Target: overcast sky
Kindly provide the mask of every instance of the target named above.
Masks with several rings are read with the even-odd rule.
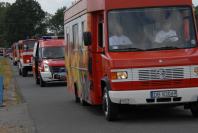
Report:
[[[69,6],[72,4],[70,3],[74,0],[35,0],[38,1],[41,5],[43,10],[48,12],[52,14],[53,14],[57,11],[56,10],[64,6],[70,7]],[[12,3],[16,1],[17,0],[0,0],[0,2],[4,1],[2,2],[7,2]]]
[[[50,13],[54,14],[58,8],[60,8],[64,6],[70,7],[69,6],[72,4],[70,3],[74,0],[35,0],[38,1],[41,5],[43,10],[44,10]],[[8,2],[12,3],[16,0],[0,0],[0,2],[5,1],[3,2]],[[198,0],[193,0],[193,3],[196,5],[198,5]]]

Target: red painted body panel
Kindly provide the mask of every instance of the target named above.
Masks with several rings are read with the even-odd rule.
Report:
[[[149,7],[153,7],[158,6],[156,7],[163,6],[174,6],[187,5],[192,6],[192,0],[160,0],[116,0],[116,2],[114,2],[111,0],[87,0],[88,5],[88,12],[92,12],[102,10],[109,10],[123,8],[140,8]]]
[[[111,89],[116,91],[120,91],[135,90],[133,91],[141,90],[160,89],[167,89],[182,88],[186,88],[197,87],[198,85],[198,79],[183,79],[181,80],[173,80],[157,81],[150,81],[136,82],[138,81],[134,82],[123,82],[115,83],[111,83],[111,87],[112,87]]]
[[[156,51],[138,52],[123,52],[119,53],[115,52],[116,53],[111,52],[108,57],[111,61],[111,65],[108,67],[114,68],[112,69],[126,68],[124,69],[131,68],[135,68],[154,67],[175,66],[195,65],[198,65],[198,49],[196,48],[192,49],[168,50]],[[159,60],[164,61],[160,63]]]
[[[112,2],[111,0],[106,0],[106,10],[109,10],[123,8],[137,8],[154,7],[171,6],[178,6],[187,5],[192,6],[192,0],[116,0],[116,2]]]

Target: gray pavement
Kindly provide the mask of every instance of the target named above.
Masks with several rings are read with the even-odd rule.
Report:
[[[114,122],[107,122],[104,118],[101,108],[92,106],[84,107],[79,104],[76,104],[74,101],[73,95],[68,92],[65,86],[57,86],[55,85],[42,88],[35,84],[34,80],[31,76],[24,78],[17,76],[17,80],[20,87],[25,100],[27,102],[29,111],[34,122],[38,133],[198,133],[198,119],[194,119],[191,115],[190,111],[186,110],[183,110],[183,108],[165,108],[157,109],[153,108],[147,109],[133,109],[124,107],[121,114],[121,120]]]
[[[24,103],[20,103],[20,104],[9,106],[11,107],[0,108],[0,133],[35,133],[35,128],[33,124],[31,119],[30,119],[27,107],[28,106]]]

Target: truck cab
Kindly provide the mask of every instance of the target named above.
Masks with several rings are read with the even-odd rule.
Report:
[[[33,51],[34,45],[36,41],[35,39],[28,39],[26,40],[21,40],[18,42],[19,56],[18,65],[18,69],[19,75],[23,75],[21,76],[26,77],[29,71],[32,71],[32,61]]]
[[[35,80],[36,84],[40,84],[41,87],[43,87],[47,85],[47,83],[59,82],[60,83],[66,83],[66,75],[64,59],[64,51],[65,53],[64,46],[64,40],[57,37],[44,37],[44,38],[39,40],[35,45],[33,55],[33,73]]]

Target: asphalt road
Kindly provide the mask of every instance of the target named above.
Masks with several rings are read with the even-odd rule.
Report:
[[[198,119],[194,119],[191,115],[190,111],[186,110],[183,110],[183,108],[166,108],[156,109],[152,108],[148,109],[134,109],[126,107],[122,111],[120,116],[120,120],[115,122],[107,122],[104,117],[101,108],[93,106],[84,107],[79,104],[76,104],[74,101],[73,95],[67,92],[66,86],[62,86],[58,84],[42,88],[35,84],[34,80],[31,76],[24,78],[20,77],[16,75],[17,80],[23,96],[25,100],[28,104],[29,111],[32,118],[35,124],[38,133],[198,133]]]

